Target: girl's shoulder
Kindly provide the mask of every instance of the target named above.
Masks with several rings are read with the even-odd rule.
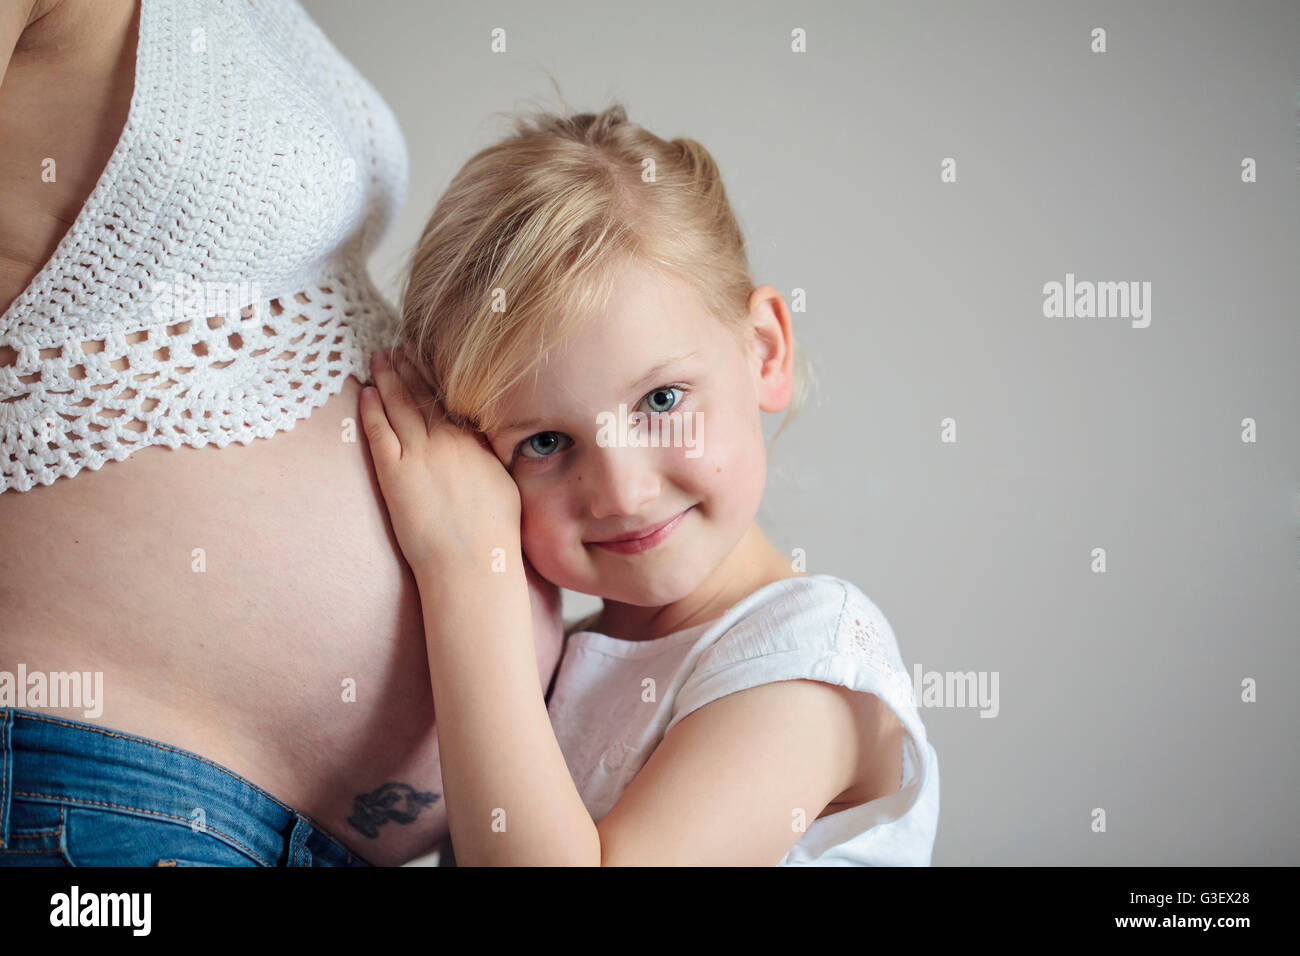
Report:
[[[717,628],[706,635],[676,698],[669,729],[693,711],[722,696],[764,684],[808,679],[875,696],[919,742],[925,733],[917,711],[912,687],[890,622],[878,605],[852,582],[830,574],[813,574],[782,579],[764,586],[734,606]]]
[[[702,669],[716,669],[758,657],[797,656],[817,660],[835,655],[894,679],[904,669],[896,637],[887,615],[864,591],[850,581],[831,574],[821,573],[787,577],[760,588],[733,607],[698,663]]]
[[[731,627],[742,630],[757,629],[773,634],[784,633],[793,638],[831,640],[840,632],[873,628],[889,633],[879,635],[892,641],[893,635],[886,615],[871,598],[851,581],[828,573],[796,575],[780,579],[756,590],[733,608]]]

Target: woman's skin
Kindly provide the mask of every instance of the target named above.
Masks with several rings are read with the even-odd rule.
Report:
[[[0,493],[0,670],[103,672],[103,713],[91,720],[82,707],[41,708],[46,713],[164,741],[221,763],[310,817],[369,861],[385,866],[404,862],[433,849],[448,833],[419,594],[395,539],[363,435],[347,440],[346,418],[360,426],[358,379],[348,376],[342,391],[288,431],[244,445],[139,449],[127,459],[29,490]],[[0,8],[0,189],[0,310],[7,309],[43,266],[81,209],[119,139],[132,95],[138,10],[133,0],[6,0]],[[560,652],[560,606],[556,589],[534,575],[529,577],[540,683],[548,684]],[[369,795],[391,783],[407,793],[415,819],[406,823],[381,810],[357,824],[356,810]],[[0,366],[15,365],[18,356],[0,331]],[[56,158],[57,182],[41,182],[42,158]],[[195,573],[193,551],[202,548],[206,570]]]

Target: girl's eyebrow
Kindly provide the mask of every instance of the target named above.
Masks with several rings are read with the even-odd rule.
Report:
[[[656,364],[637,380],[633,382],[625,390],[629,392],[647,384],[661,374],[668,368],[681,362],[699,355],[698,349],[693,351],[669,358]],[[507,424],[498,433],[498,437],[520,430],[525,430],[544,423],[548,420],[539,416]]]
[[[646,372],[641,378],[627,386],[626,390],[630,392],[649,383],[669,367],[698,355],[698,351],[692,351],[681,355],[669,358],[657,364]]]

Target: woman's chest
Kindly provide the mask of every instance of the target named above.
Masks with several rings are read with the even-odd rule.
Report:
[[[133,89],[133,62],[129,46],[121,53],[127,38],[124,34],[120,42],[88,52],[46,53],[33,58],[16,51],[0,85],[0,194],[6,198],[0,221],[0,312],[5,311],[37,274],[74,222],[112,155],[128,117]]]

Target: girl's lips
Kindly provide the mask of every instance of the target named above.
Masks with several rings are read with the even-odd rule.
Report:
[[[638,553],[654,547],[666,539],[681,522],[684,517],[694,506],[690,507],[671,519],[660,528],[644,537],[616,542],[592,542],[598,546],[616,553],[627,554]]]

